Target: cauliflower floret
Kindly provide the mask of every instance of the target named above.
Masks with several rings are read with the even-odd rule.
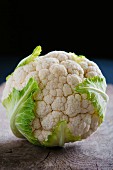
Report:
[[[82,100],[81,104],[82,108],[87,108],[89,104],[88,100]]]
[[[48,69],[41,69],[39,72],[39,77],[41,81],[48,78],[48,76],[50,73]]]
[[[36,71],[36,63],[37,65],[36,61],[32,62],[31,62],[23,67],[24,71],[28,73]]]
[[[51,135],[58,122],[65,120],[69,129],[73,136],[80,136],[81,138],[85,138],[94,132],[98,127],[100,123],[100,119],[95,109],[93,104],[87,98],[87,94],[82,94],[75,92],[75,87],[81,83],[87,78],[96,76],[103,77],[103,76],[98,66],[94,62],[90,61],[84,57],[82,58],[76,56],[71,53],[67,53],[63,51],[53,51],[43,56],[38,57],[33,61],[20,67],[16,68],[14,72],[10,77],[6,83],[2,98],[2,102],[12,91],[13,87],[20,91],[24,87],[25,87],[31,76],[35,79],[38,84],[39,88],[38,92],[33,94],[33,99],[35,103],[35,118],[32,123],[32,129],[35,137],[41,142],[47,140],[49,135]]]
[[[41,90],[39,90],[37,94],[36,92],[33,97],[34,97],[34,100],[38,101],[42,101],[43,99],[43,94]]]
[[[57,92],[56,96],[61,97],[63,96],[63,91],[60,89],[56,89],[56,94]]]
[[[52,106],[52,110],[60,111],[64,111],[65,109],[64,104],[66,101],[67,100],[63,97],[56,97],[54,100],[54,101],[51,106]]]
[[[81,77],[83,77],[84,72],[82,68],[81,68],[79,64],[71,60],[65,60],[67,61],[62,61],[61,64],[64,65],[68,72],[68,74],[75,74]]]
[[[77,86],[80,82],[81,84],[82,80],[78,75],[74,74],[70,75],[72,74],[68,74],[67,78],[67,82],[70,86],[71,85],[72,88],[76,88],[74,87]]]
[[[92,61],[89,60],[85,58],[84,57],[81,61],[80,63],[79,61],[79,64],[82,68],[84,71],[84,77],[88,78],[96,76],[100,76],[101,78],[102,74],[101,71],[97,65],[97,64]]]
[[[40,121],[39,118],[35,118],[33,121],[32,125],[33,129],[33,130],[38,129],[41,127]]]
[[[40,71],[42,69],[49,69],[51,65],[56,64],[60,63],[59,62],[59,60],[54,58],[43,58],[39,57],[41,58],[37,59],[37,62],[36,71]]]
[[[81,112],[81,102],[77,100],[76,99],[74,95],[71,95],[67,97],[67,101],[65,105],[65,112],[69,117],[73,117],[77,115],[77,114]]]
[[[48,90],[52,89],[53,90],[57,88],[58,88],[58,83],[57,85],[54,81],[50,80],[52,81],[48,81],[46,87],[47,91]]]
[[[42,142],[45,140],[47,140],[49,135],[51,135],[51,132],[46,130],[38,129],[39,130],[35,130],[34,133],[35,138],[39,138],[37,139]]]
[[[44,96],[44,101],[48,104],[52,104],[54,100],[54,97],[53,96],[49,94],[49,95]]]
[[[71,88],[68,84],[64,84],[63,89],[64,96],[67,96],[72,94],[72,92]]]
[[[96,130],[99,124],[99,117],[95,114],[92,115],[91,124],[91,128],[92,130]]]
[[[14,82],[13,84],[13,80],[14,81],[12,76],[10,76],[8,80],[7,82],[6,80],[6,84],[3,92],[2,99],[1,98],[2,101],[9,96],[9,95],[12,91]]]
[[[39,77],[36,71],[32,71],[34,72],[29,72],[25,78],[25,79],[22,84],[23,86],[23,87],[27,84],[28,80],[32,77],[38,82],[39,85],[40,82]]]
[[[44,56],[47,58],[56,58],[60,61],[59,62],[67,60],[69,56],[66,54],[69,54],[63,51],[54,51],[50,52]]]
[[[27,75],[27,72],[25,71],[23,71],[23,67],[18,67],[20,68],[16,69],[13,75],[13,80],[14,80],[16,84],[22,84],[24,81]],[[17,77],[17,75],[18,75],[18,76]]]
[[[42,118],[52,111],[51,106],[45,102],[43,101],[38,101],[36,104],[36,112],[38,116],[38,117]]]
[[[43,128],[43,129],[48,130],[49,130],[53,129],[58,122],[62,120],[64,120],[68,121],[68,117],[61,112],[59,111],[53,111],[52,113],[47,115],[41,122],[41,124]]]
[[[55,97],[57,95],[57,91],[54,89],[55,90],[51,89],[50,92],[51,95]]]
[[[91,120],[91,116],[92,115],[88,114],[83,115],[85,114],[80,114],[80,115],[73,117],[75,118],[71,118],[68,120],[70,120],[68,124],[68,126],[75,137],[76,136],[80,136],[87,132],[88,132],[89,128],[90,130]]]
[[[67,71],[65,67],[62,65],[57,64],[53,64],[50,68],[50,71],[53,75],[54,74],[55,77],[64,76],[68,75],[67,74]]]
[[[59,82],[63,84],[65,84],[67,82],[67,78],[64,76],[59,76]]]

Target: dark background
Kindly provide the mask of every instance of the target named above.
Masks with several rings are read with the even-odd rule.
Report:
[[[113,14],[109,3],[109,6],[102,4],[98,4],[92,3],[87,5],[82,3],[78,5],[79,4],[73,4],[69,2],[64,4],[54,2],[49,5],[48,2],[38,3],[41,1],[34,1],[30,2],[26,1],[25,3],[18,1],[0,1],[0,83],[4,82],[7,75],[11,73],[19,61],[23,58],[32,53],[33,49],[38,45],[42,45],[42,55],[53,50],[64,50],[68,52],[73,52],[79,55],[84,55],[88,58],[94,61],[98,64],[106,78],[108,83],[113,83],[113,68],[113,35],[112,18]]]

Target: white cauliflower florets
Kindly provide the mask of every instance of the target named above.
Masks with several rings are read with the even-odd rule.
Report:
[[[34,94],[34,99],[36,103],[35,113],[36,117],[32,123],[32,128],[35,136],[38,140],[42,142],[42,141],[46,140],[59,121],[66,120],[69,129],[74,136],[81,136],[81,138],[85,138],[96,130],[99,124],[99,119],[91,102],[87,98],[87,94],[80,94],[75,92],[74,89],[79,83],[83,82],[85,78],[93,77],[98,75],[98,76],[102,77],[102,73],[96,64],[89,60],[85,58],[80,59],[74,58],[71,53],[67,53],[63,51],[53,51],[44,56],[40,56],[33,61],[26,65],[17,68],[6,83],[2,99],[3,100],[8,97],[11,92],[13,88],[20,90],[26,85],[30,77],[34,77],[34,79],[38,82],[39,90],[37,94]]]

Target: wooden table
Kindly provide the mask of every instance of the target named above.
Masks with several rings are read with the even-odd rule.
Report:
[[[102,124],[94,134],[87,139],[82,141],[73,143],[67,144],[62,148],[43,148],[36,146],[34,146],[25,140],[22,140],[15,137],[10,130],[9,125],[9,121],[7,118],[5,110],[1,104],[0,102],[0,170],[14,170],[14,169],[18,170],[22,169],[23,170],[39,170],[39,169],[43,170],[47,169],[48,170],[100,170],[113,170],[113,85],[108,85],[107,90],[107,94],[108,94],[110,98],[107,109],[107,112],[104,123]],[[1,85],[0,88],[0,98],[1,98],[3,87],[5,85]]]

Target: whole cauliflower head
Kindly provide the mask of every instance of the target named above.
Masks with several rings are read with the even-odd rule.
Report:
[[[18,65],[14,71],[7,79],[2,98],[2,102],[4,106],[7,110],[10,120],[10,126],[14,134],[18,137],[24,138],[23,137],[27,138],[29,142],[37,145],[50,146],[62,146],[66,143],[84,139],[91,135],[92,133],[96,131],[104,119],[108,97],[106,93],[106,82],[105,78],[102,73],[97,64],[83,56],[77,56],[76,54],[63,51],[52,51],[45,55],[40,56],[41,48],[39,45],[33,52],[33,53],[21,61]]]

